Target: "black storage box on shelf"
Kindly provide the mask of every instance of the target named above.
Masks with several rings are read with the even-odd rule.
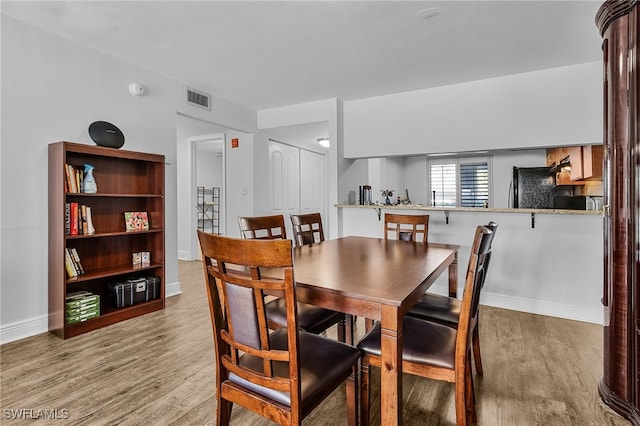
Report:
[[[130,306],[135,304],[152,300],[160,297],[160,277],[137,277],[135,278],[130,278],[122,282],[116,282],[108,284],[108,300],[110,305],[119,308]]]

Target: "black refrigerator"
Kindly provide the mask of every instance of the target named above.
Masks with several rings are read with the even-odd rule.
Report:
[[[553,208],[553,199],[556,194],[555,175],[551,172],[549,167],[515,167],[514,165],[512,186],[513,190],[513,208],[522,208],[549,209]]]

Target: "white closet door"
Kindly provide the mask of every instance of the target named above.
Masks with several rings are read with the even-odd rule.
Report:
[[[300,198],[300,149],[273,141],[269,141],[269,174],[270,178],[269,191],[270,209],[272,214],[280,214],[284,215],[286,225],[290,223],[289,214],[299,214]],[[289,234],[289,228],[286,233]]]
[[[325,156],[320,154],[302,149],[300,149],[300,210],[302,214],[320,212],[324,221],[325,173]]]

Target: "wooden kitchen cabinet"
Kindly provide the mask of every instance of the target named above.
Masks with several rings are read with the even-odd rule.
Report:
[[[576,186],[580,186],[585,185],[584,180],[572,180],[571,176],[570,171],[560,171],[556,173],[556,186],[563,186],[567,185]]]
[[[584,178],[583,168],[582,147],[580,146],[566,148],[569,160],[571,166],[569,172],[569,176],[571,181],[575,181],[580,180]]]
[[[556,172],[556,181],[557,185],[583,185],[585,182],[579,182],[585,179],[602,180],[602,145],[588,145],[586,146],[560,147],[547,149],[547,166],[553,167],[564,162],[570,163],[570,167],[564,168]]]
[[[549,167],[552,167],[556,165],[557,159],[559,155],[559,151],[558,153],[559,148],[548,148],[546,151],[547,157],[547,161],[546,165]]]
[[[589,146],[584,146],[582,151],[583,171],[583,178],[587,179],[602,180],[603,160],[603,145],[591,145]]]

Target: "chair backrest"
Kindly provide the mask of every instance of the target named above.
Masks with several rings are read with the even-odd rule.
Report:
[[[320,213],[309,213],[311,214],[294,215],[290,215],[296,247],[300,247],[304,245],[312,244],[316,242],[321,242],[325,240],[323,230],[322,222]]]
[[[385,213],[384,228],[384,239],[391,239],[393,234],[395,233],[395,239],[398,240],[412,241],[416,242],[419,241],[418,235],[422,235],[422,242],[426,245],[428,241],[428,233],[429,215],[409,215]]]
[[[284,218],[282,215],[274,215],[270,216],[246,217],[238,217],[238,220],[242,239],[286,239],[286,232]]]
[[[215,344],[218,389],[232,374],[246,381],[274,391],[274,392],[289,392],[292,411],[300,399],[298,333],[295,290],[293,272],[292,244],[291,240],[245,240],[225,237],[198,231],[198,237],[200,242]],[[288,350],[275,350],[270,347],[269,329],[267,323],[264,298],[265,292],[278,292],[286,302]],[[274,374],[276,363],[288,364],[288,378]],[[251,368],[248,363],[240,363],[242,353],[251,356]],[[262,268],[270,268],[268,279],[262,273]],[[281,271],[283,278],[271,278],[280,274],[273,271]]]
[[[498,224],[493,221],[491,221],[485,226],[493,232],[493,234],[491,238],[490,247],[489,247],[491,250],[491,245],[492,243],[498,228]],[[487,256],[489,257],[486,261],[485,269],[488,270],[489,265],[491,256],[491,252],[489,252]],[[484,282],[483,280],[483,284],[484,286]]]
[[[479,304],[480,291],[484,283],[491,251],[491,246],[494,235],[493,231],[489,227],[483,226],[477,226],[474,239],[472,246],[467,271],[464,291],[460,311],[458,326],[458,331],[456,345],[456,364],[463,361],[467,354],[467,350],[471,342],[470,330],[472,320],[477,317]]]

